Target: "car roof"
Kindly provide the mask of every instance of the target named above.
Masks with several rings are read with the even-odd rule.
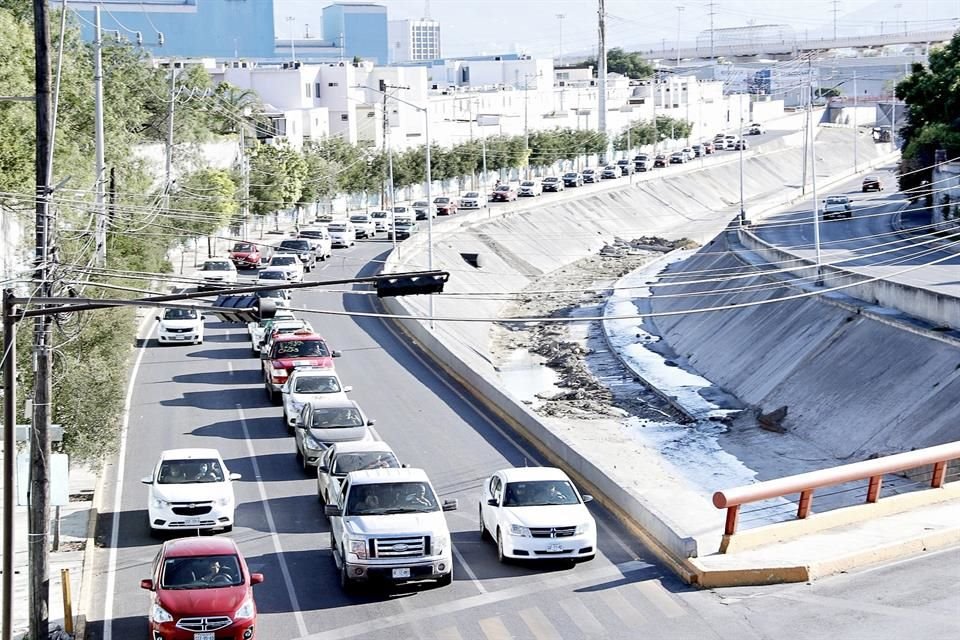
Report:
[[[298,258],[297,254],[291,253],[278,252],[274,253],[271,259],[279,257],[290,258]]]
[[[178,449],[171,449],[162,451],[160,455],[160,460],[169,460],[198,459],[221,458],[219,451],[213,448],[182,448]]]
[[[384,469],[361,470],[350,472],[347,476],[353,484],[374,484],[382,482],[429,482],[427,475],[422,469],[406,468],[388,468]]]
[[[281,334],[276,337],[275,342],[282,342],[296,340],[323,340],[323,338],[318,334],[314,332],[306,330],[299,330],[292,333]]]
[[[299,367],[295,368],[290,377],[307,377],[311,376],[322,377],[334,377],[339,379],[339,377],[335,370],[330,368],[306,366],[307,367]]]
[[[571,480],[561,469],[553,467],[520,467],[504,469],[499,472],[507,482],[548,480]]]
[[[341,442],[330,445],[335,449],[335,453],[375,452],[389,452],[394,453],[389,444],[383,441],[352,441],[350,442]]]
[[[219,536],[196,536],[165,541],[162,551],[162,557],[185,557],[209,555],[239,555],[238,547],[232,538]]]

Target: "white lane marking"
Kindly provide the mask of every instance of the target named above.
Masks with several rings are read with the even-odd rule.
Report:
[[[479,621],[479,625],[484,635],[490,640],[511,640],[512,635],[506,627],[500,617],[496,616],[491,618],[486,618]]]
[[[561,609],[565,611],[577,627],[587,636],[596,636],[602,634],[604,630],[603,626],[584,604],[579,600],[575,598],[570,598],[559,603]]]
[[[538,608],[530,608],[519,611],[519,616],[531,632],[536,640],[553,640],[562,637],[542,611]]]
[[[111,527],[110,548],[108,559],[106,591],[104,605],[104,618],[105,622],[103,640],[112,640],[113,615],[120,516],[122,509],[122,499],[125,463],[125,454],[133,390],[147,345],[155,329],[156,324],[146,336],[140,348],[133,366],[126,391],[121,428],[113,508],[113,519]]]
[[[537,459],[510,434],[505,431],[479,408],[470,397],[462,393],[447,380],[445,372],[437,371],[433,363],[428,363],[413,347],[409,345],[395,329],[384,321],[384,325],[404,348],[419,362],[425,367],[434,373],[437,380],[473,409],[476,414],[529,460]],[[601,520],[597,520],[597,524],[601,526],[604,530],[629,557],[636,558],[636,554],[614,530]]]
[[[634,588],[640,591],[645,597],[649,601],[662,613],[668,618],[675,618],[685,615],[685,611],[667,591],[662,585],[659,580],[654,579],[635,583]]]
[[[602,599],[605,603],[624,624],[629,628],[636,628],[647,623],[646,617],[616,589],[608,589],[603,592]]]
[[[462,640],[462,637],[456,627],[447,627],[436,631],[435,636],[436,640]]]
[[[553,589],[568,587],[580,584],[594,583],[622,577],[626,574],[640,570],[650,565],[641,561],[630,561],[616,565],[609,565],[585,571],[575,571],[546,575],[535,582],[468,597],[449,602],[444,602],[396,614],[360,622],[302,637],[296,640],[338,640],[382,631],[389,628],[416,622],[423,623],[432,618],[443,615],[454,616],[459,612],[527,596],[535,593],[540,594]]]
[[[487,593],[486,588],[481,583],[474,572],[466,561],[464,557],[454,544],[452,547],[452,551],[475,586],[480,593]]]
[[[230,375],[232,376],[234,374],[234,370],[232,362],[232,361],[227,360],[227,366],[229,374]]]
[[[280,566],[281,571],[298,627],[298,633],[302,636],[308,634],[304,619],[293,585],[290,572],[286,562],[265,488],[248,428],[244,412],[240,405],[236,406],[259,492],[273,544]]]

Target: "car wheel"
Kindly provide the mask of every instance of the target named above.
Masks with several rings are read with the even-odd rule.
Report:
[[[340,586],[344,593],[350,594],[356,591],[356,583],[351,579],[349,577],[347,573],[347,566],[345,562],[341,562],[340,571]]]
[[[305,473],[309,474],[310,470],[310,468],[308,464],[307,459],[305,455],[301,454],[300,458],[302,469]]]
[[[498,527],[496,539],[497,549],[497,558],[499,562],[503,564],[507,564],[510,560],[504,554],[502,538],[501,532]]]
[[[480,538],[483,542],[491,538],[484,524],[482,513],[482,507],[479,511],[479,528]]]
[[[166,536],[165,530],[159,529],[150,526],[150,537],[159,540],[163,540]]]

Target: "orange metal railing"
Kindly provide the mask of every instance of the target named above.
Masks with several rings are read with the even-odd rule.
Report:
[[[713,496],[713,504],[719,509],[727,509],[724,535],[732,535],[736,532],[741,505],[800,493],[796,518],[802,519],[808,516],[812,506],[815,489],[861,480],[868,480],[866,502],[873,503],[879,500],[884,475],[933,465],[930,488],[940,488],[945,484],[948,463],[960,458],[960,441],[946,444],[801,474],[715,492]]]

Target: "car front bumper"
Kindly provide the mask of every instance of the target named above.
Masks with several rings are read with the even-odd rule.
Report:
[[[253,640],[255,636],[255,630],[256,618],[233,621],[230,625],[214,632],[208,632],[217,640]],[[195,631],[178,628],[175,621],[162,623],[151,622],[149,640],[196,640]],[[183,616],[192,618],[193,616]]]
[[[592,558],[596,552],[596,536],[593,532],[575,536],[556,538],[536,538],[508,535],[502,536],[503,550],[506,557],[518,559],[538,560]]]
[[[185,332],[174,333],[161,330],[158,333],[158,343],[191,343],[202,342],[203,338],[203,331],[192,330]]]
[[[207,513],[192,515],[183,515],[175,513],[172,509],[181,507],[162,507],[148,506],[148,513],[149,521],[151,529],[164,530],[202,530],[217,529],[232,526],[234,522],[234,505],[222,506],[214,502]]]
[[[452,556],[440,556],[427,559],[417,558],[407,562],[390,561],[389,564],[383,564],[346,562],[346,570],[348,577],[352,580],[360,582],[378,581],[399,584],[422,580],[438,580],[449,574],[452,570]],[[409,576],[401,570],[402,578],[395,574],[396,569],[409,570]]]

